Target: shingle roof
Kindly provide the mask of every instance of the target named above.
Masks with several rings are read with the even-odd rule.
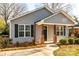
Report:
[[[42,6],[42,7],[34,9],[35,10],[29,11],[27,12],[22,15],[16,17],[7,21],[8,23],[12,20],[15,20],[16,19],[24,16],[32,13],[44,8],[48,10],[49,12],[53,14],[53,12],[50,8],[46,6]],[[50,15],[49,14],[49,16],[50,16]]]

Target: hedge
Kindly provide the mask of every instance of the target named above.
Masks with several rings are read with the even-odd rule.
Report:
[[[68,43],[71,44],[75,43],[74,42],[74,40],[72,39],[68,39]]]
[[[79,44],[79,38],[76,38],[75,40],[75,44]]]
[[[63,39],[59,40],[59,43],[64,45],[67,44],[79,44],[79,38],[73,38],[75,39],[69,38],[67,39]]]
[[[66,39],[62,39],[58,42],[60,42],[60,44],[67,44],[67,40]]]

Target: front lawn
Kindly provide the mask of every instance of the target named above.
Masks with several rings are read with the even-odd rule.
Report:
[[[61,45],[60,48],[53,52],[55,56],[79,56],[79,45]]]

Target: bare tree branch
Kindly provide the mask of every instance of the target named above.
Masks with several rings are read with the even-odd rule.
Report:
[[[72,5],[68,4],[60,3],[44,3],[44,5],[47,5],[49,7],[55,12],[59,10],[63,10],[67,12],[70,12],[72,9]]]
[[[0,3],[0,15],[5,21],[6,24],[8,19],[9,21],[9,19],[17,16],[18,15],[22,14],[25,10],[26,9],[23,9],[27,7],[23,4],[15,3]]]

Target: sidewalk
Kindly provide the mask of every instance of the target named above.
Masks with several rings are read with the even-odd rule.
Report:
[[[57,45],[53,44],[47,44],[46,47],[38,48],[26,49],[20,50],[8,51],[0,52],[0,55],[3,56],[54,56],[53,53],[53,51],[59,48]]]

